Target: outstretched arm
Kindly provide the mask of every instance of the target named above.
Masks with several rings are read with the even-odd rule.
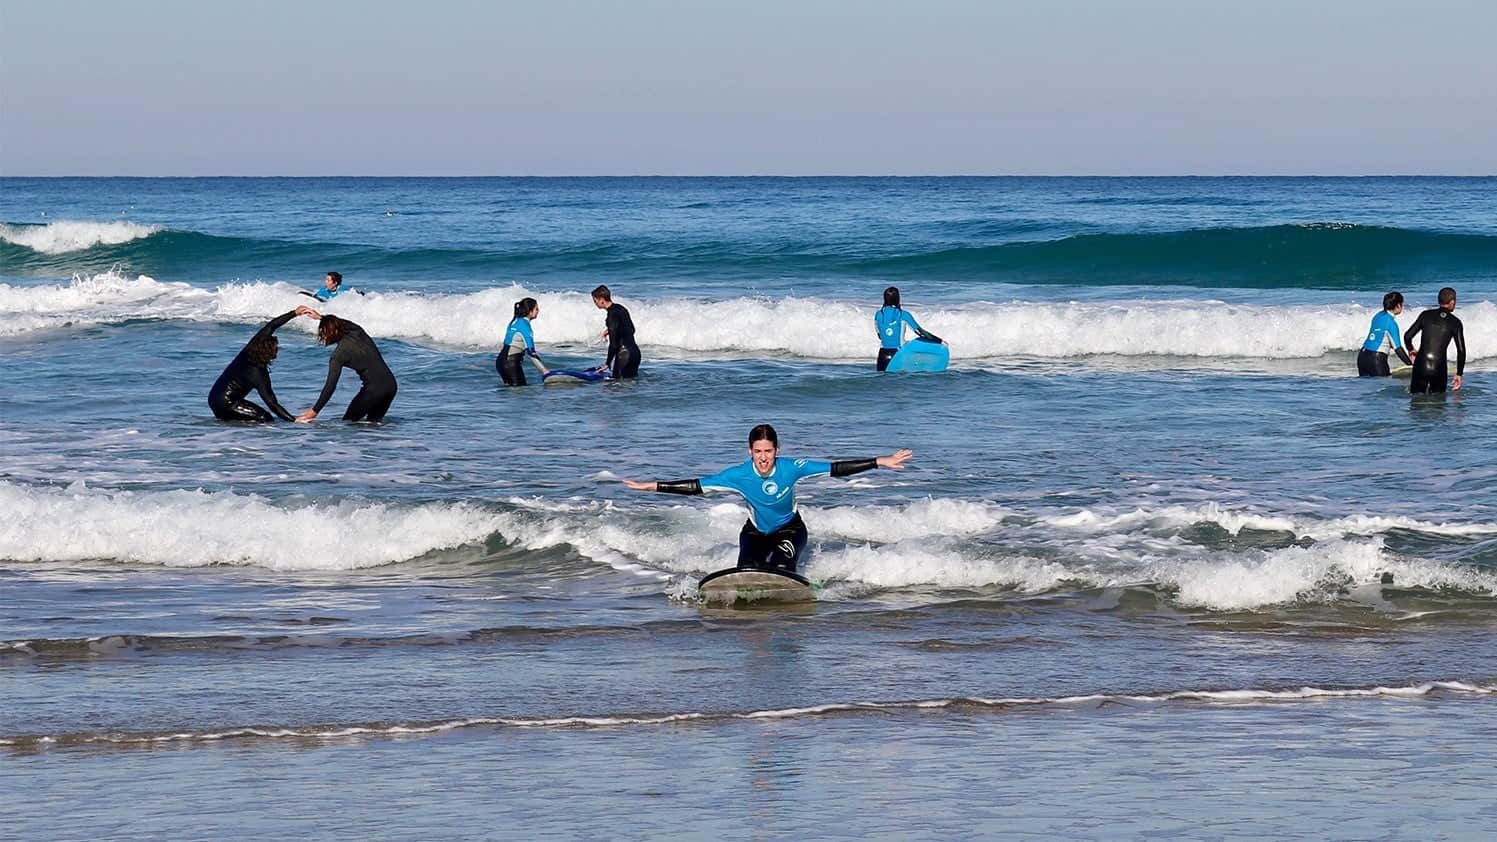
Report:
[[[698,495],[703,493],[700,480],[696,479],[672,481],[657,481],[643,482],[625,479],[623,483],[628,487],[634,490],[689,495]]]
[[[901,449],[889,455],[872,458],[853,460],[843,460],[832,462],[830,475],[834,477],[848,476],[877,468],[884,468],[894,470],[902,470],[904,462],[913,457],[913,451],[906,449]]]

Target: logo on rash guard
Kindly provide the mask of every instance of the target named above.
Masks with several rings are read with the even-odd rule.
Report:
[[[772,480],[766,480],[762,485],[762,490],[767,494],[771,496],[777,495],[779,490],[778,485]]]
[[[789,540],[783,540],[778,545],[779,551],[788,558],[793,557],[794,555],[794,544]]]

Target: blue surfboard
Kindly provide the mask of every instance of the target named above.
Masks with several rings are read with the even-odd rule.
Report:
[[[588,370],[551,369],[543,377],[543,381],[550,381],[557,378],[568,378],[580,381],[591,382],[605,380],[608,376],[607,372],[599,372]]]
[[[947,370],[950,358],[949,349],[945,344],[916,338],[903,345],[890,360],[886,370],[890,372],[938,372]]]

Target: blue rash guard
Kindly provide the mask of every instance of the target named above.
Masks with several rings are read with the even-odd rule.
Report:
[[[788,523],[795,515],[794,484],[805,477],[831,475],[832,462],[778,457],[768,478],[758,475],[751,459],[712,475],[699,479],[701,490],[727,490],[740,494],[750,506],[752,523],[761,533],[770,533]]]
[[[316,291],[312,296],[318,300],[326,302],[335,297],[342,291],[341,286],[333,290],[329,290],[324,286]]]
[[[509,324],[504,337],[503,345],[513,347],[517,344],[514,340],[517,335],[524,340],[524,349],[533,356],[535,345],[531,323],[529,319],[523,316],[514,318]]]
[[[911,314],[897,307],[884,305],[875,315],[875,324],[883,349],[899,349],[904,343],[904,326],[907,325],[918,335],[925,333]]]
[[[1399,327],[1392,313],[1386,310],[1382,310],[1373,317],[1368,337],[1364,343],[1363,350],[1382,353],[1385,342],[1391,343],[1392,348],[1395,352],[1404,349],[1401,341]]]

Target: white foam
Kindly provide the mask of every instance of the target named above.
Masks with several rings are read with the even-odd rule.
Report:
[[[785,708],[722,712],[692,711],[649,715],[607,714],[525,718],[509,717],[473,717],[398,724],[333,724],[293,727],[240,727],[217,730],[162,732],[129,732],[113,731],[0,737],[0,746],[47,746],[98,744],[132,745],[223,741],[235,739],[310,739],[333,740],[441,734],[468,728],[518,728],[533,729],[651,727],[687,722],[785,720],[834,715],[882,714],[900,711],[936,711],[957,708],[986,708],[995,713],[1040,709],[1093,710],[1114,702],[1149,707],[1179,703],[1229,706],[1287,704],[1310,701],[1388,698],[1414,700],[1430,697],[1438,693],[1481,697],[1497,694],[1497,685],[1469,681],[1449,680],[1407,685],[1337,688],[1310,686],[1286,689],[1252,688],[1217,690],[1184,690],[1139,694],[1100,693],[1057,697],[961,697],[888,701],[834,702]]]
[[[1497,534],[1497,524],[1434,522],[1402,517],[1357,515],[1330,519],[1316,519],[1278,514],[1231,510],[1214,502],[1197,506],[1168,506],[1156,509],[1139,508],[1122,512],[1104,512],[1086,509],[1063,515],[1041,516],[1040,521],[1053,527],[1093,533],[1113,533],[1152,529],[1176,529],[1203,523],[1213,523],[1235,536],[1245,529],[1288,532],[1298,537],[1325,539],[1355,535],[1376,535],[1396,528],[1448,536],[1474,536]]]
[[[147,225],[125,221],[101,222],[63,220],[37,226],[0,224],[0,239],[47,254],[60,254],[87,249],[99,245],[117,245],[146,237],[161,230],[161,226]]]
[[[955,359],[1118,357],[1160,356],[1209,359],[1317,359],[1329,353],[1352,353],[1362,342],[1373,311],[1356,305],[1250,306],[1210,301],[1167,301],[974,303],[921,310],[922,324],[949,341]],[[869,308],[823,298],[742,298],[714,301],[687,298],[618,300],[631,308],[640,343],[655,357],[700,358],[771,356],[866,362],[876,348]],[[373,335],[469,351],[497,351],[517,299],[535,296],[542,308],[533,328],[541,349],[602,350],[603,317],[586,292],[535,292],[517,284],[461,294],[378,291],[343,295],[319,308],[357,321]],[[209,290],[185,284],[161,284],[143,275],[133,281],[107,272],[66,286],[0,286],[0,332],[14,334],[68,323],[112,323],[141,318],[259,323],[305,301],[294,284],[271,281],[235,282]],[[1470,360],[1497,357],[1497,305],[1485,301],[1462,306]]]
[[[0,482],[0,509],[8,513],[0,522],[0,558],[22,561],[80,561],[105,559],[170,566],[253,565],[282,570],[331,570],[365,568],[414,558],[431,551],[479,541],[506,526],[503,515],[460,503],[407,506],[343,501],[283,507],[257,495],[198,491],[137,492],[88,489],[79,482],[66,489],[38,488]]]

